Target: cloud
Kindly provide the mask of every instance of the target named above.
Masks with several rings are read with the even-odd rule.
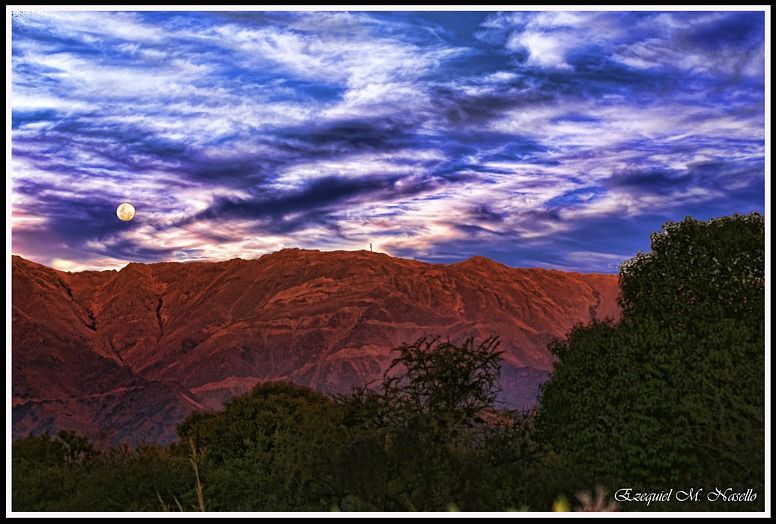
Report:
[[[293,247],[357,250],[372,242],[380,251],[437,261],[457,261],[479,253],[509,264],[611,272],[616,260],[648,247],[648,234],[668,220],[764,209],[764,16],[756,12],[510,12],[498,13],[362,12],[48,12],[14,15],[12,22],[12,218],[14,252],[60,267],[114,267],[124,261],[225,259]],[[139,216],[127,225],[114,219],[115,205],[124,200],[135,202]]]
[[[484,40],[503,42],[504,47],[528,63],[542,67],[568,70],[574,68],[573,58],[575,54],[593,52],[602,57],[607,57],[635,69],[664,69],[683,70],[695,73],[713,73],[719,76],[762,76],[763,70],[764,14],[753,12],[557,12],[496,14],[492,16],[479,36]]]

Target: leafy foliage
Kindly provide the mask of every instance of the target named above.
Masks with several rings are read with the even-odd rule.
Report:
[[[500,389],[498,384],[501,352],[497,350],[500,341],[492,336],[476,346],[472,338],[459,345],[434,339],[421,338],[412,345],[404,344],[397,348],[398,355],[385,373],[382,388],[383,411],[395,427],[423,423],[432,426],[440,433],[438,438],[456,444],[474,424],[478,415],[493,405]]]
[[[481,416],[493,407],[499,388],[500,354],[497,338],[489,338],[478,344],[471,338],[459,345],[436,338],[421,338],[413,344],[403,344],[395,350],[398,354],[386,372],[380,392],[359,389],[351,396],[339,399],[347,411],[346,419],[372,432],[373,436],[361,441],[359,448],[363,454],[369,441],[372,454],[360,460],[373,464],[381,459],[387,464],[387,481],[384,490],[361,491],[360,499],[372,507],[444,511],[452,499],[465,503],[474,489],[486,492],[478,479],[484,479],[480,457],[496,430],[487,435]],[[375,445],[375,438],[382,438],[382,448]]]
[[[559,358],[551,378],[543,388],[539,418],[540,437],[557,453],[560,467],[582,469],[584,474],[574,482],[632,486],[655,492],[674,486],[723,486],[738,489],[754,488],[762,493],[764,453],[764,221],[760,215],[739,215],[703,222],[690,219],[665,225],[663,232],[652,235],[652,253],[639,254],[620,269],[622,320],[617,324],[602,322],[572,330],[566,342],[557,342],[549,348]]]
[[[214,511],[317,511],[335,509],[350,511],[446,510],[451,504],[463,510],[503,509],[525,505],[527,478],[519,469],[529,461],[527,449],[536,447],[531,437],[530,416],[495,410],[493,405],[498,391],[499,358],[498,341],[490,338],[477,345],[472,339],[459,345],[434,339],[422,339],[411,345],[402,345],[379,390],[361,390],[333,399],[306,388],[284,383],[265,383],[228,402],[220,412],[191,414],[178,429],[182,440],[168,449],[154,448],[78,451],[86,459],[71,460],[76,443],[87,442],[72,435],[56,440],[34,436],[15,443],[14,489],[28,491],[14,495],[16,509],[101,509],[174,510],[179,506],[188,511],[204,508]],[[50,487],[43,477],[52,474],[64,483]],[[146,474],[155,476],[144,486],[137,482]],[[46,489],[38,493],[29,490],[29,484]],[[136,471],[142,461],[149,461],[145,471]],[[164,475],[156,468],[171,468]]]
[[[221,412],[207,415],[195,414],[182,424],[179,431],[184,439],[191,438],[204,457],[201,474],[209,510],[272,511],[326,511],[338,500],[334,479],[334,456],[346,440],[347,429],[342,425],[342,413],[331,399],[310,389],[283,383],[258,384],[250,393],[230,400]]]
[[[764,313],[764,218],[755,212],[749,215],[735,215],[701,222],[689,217],[678,223],[665,223],[662,231],[651,235],[652,253],[639,253],[621,267],[620,286],[622,291],[620,303],[626,318],[649,318],[657,320],[667,327],[691,328],[692,323],[712,324],[721,318],[744,319],[761,318]]]
[[[84,438],[63,431],[55,438],[45,435],[17,440],[12,445],[12,501],[14,511],[160,511],[159,498],[172,501],[175,496],[189,511],[194,509],[193,476],[185,458],[155,446],[142,446],[134,450],[126,448],[98,450],[89,445]],[[77,453],[73,454],[75,441],[79,446]]]

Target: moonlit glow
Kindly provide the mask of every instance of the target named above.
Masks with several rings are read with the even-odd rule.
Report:
[[[116,213],[118,217],[121,221],[129,221],[133,219],[135,215],[135,209],[133,205],[127,202],[120,204],[117,208]]]

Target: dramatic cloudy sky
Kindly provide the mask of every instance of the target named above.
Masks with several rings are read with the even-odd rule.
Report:
[[[12,251],[62,269],[121,266],[129,261],[249,258],[290,246],[325,250],[374,248],[395,255],[445,263],[482,254],[510,265],[610,272],[639,249],[648,250],[649,235],[665,221],[764,210],[764,13],[721,12],[349,13],[173,13],[24,12],[13,15]],[[116,219],[115,207],[124,200],[136,204],[137,218],[127,224]]]

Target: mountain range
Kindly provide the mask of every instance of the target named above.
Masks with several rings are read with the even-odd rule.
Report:
[[[286,249],[254,259],[207,262],[130,263],[119,271],[62,272],[13,255],[12,264],[12,357],[13,437],[72,429],[107,444],[150,442],[167,443],[175,439],[177,425],[192,411],[218,409],[226,400],[264,381],[289,381],[330,393],[346,393],[354,386],[375,386],[393,357],[392,348],[428,335],[456,341],[499,335],[503,354],[500,403],[507,407],[526,408],[535,403],[539,387],[552,368],[553,358],[546,348],[551,340],[563,337],[576,324],[619,315],[617,275],[571,273],[556,270],[512,268],[478,256],[456,264],[432,264],[364,251],[319,251]]]

